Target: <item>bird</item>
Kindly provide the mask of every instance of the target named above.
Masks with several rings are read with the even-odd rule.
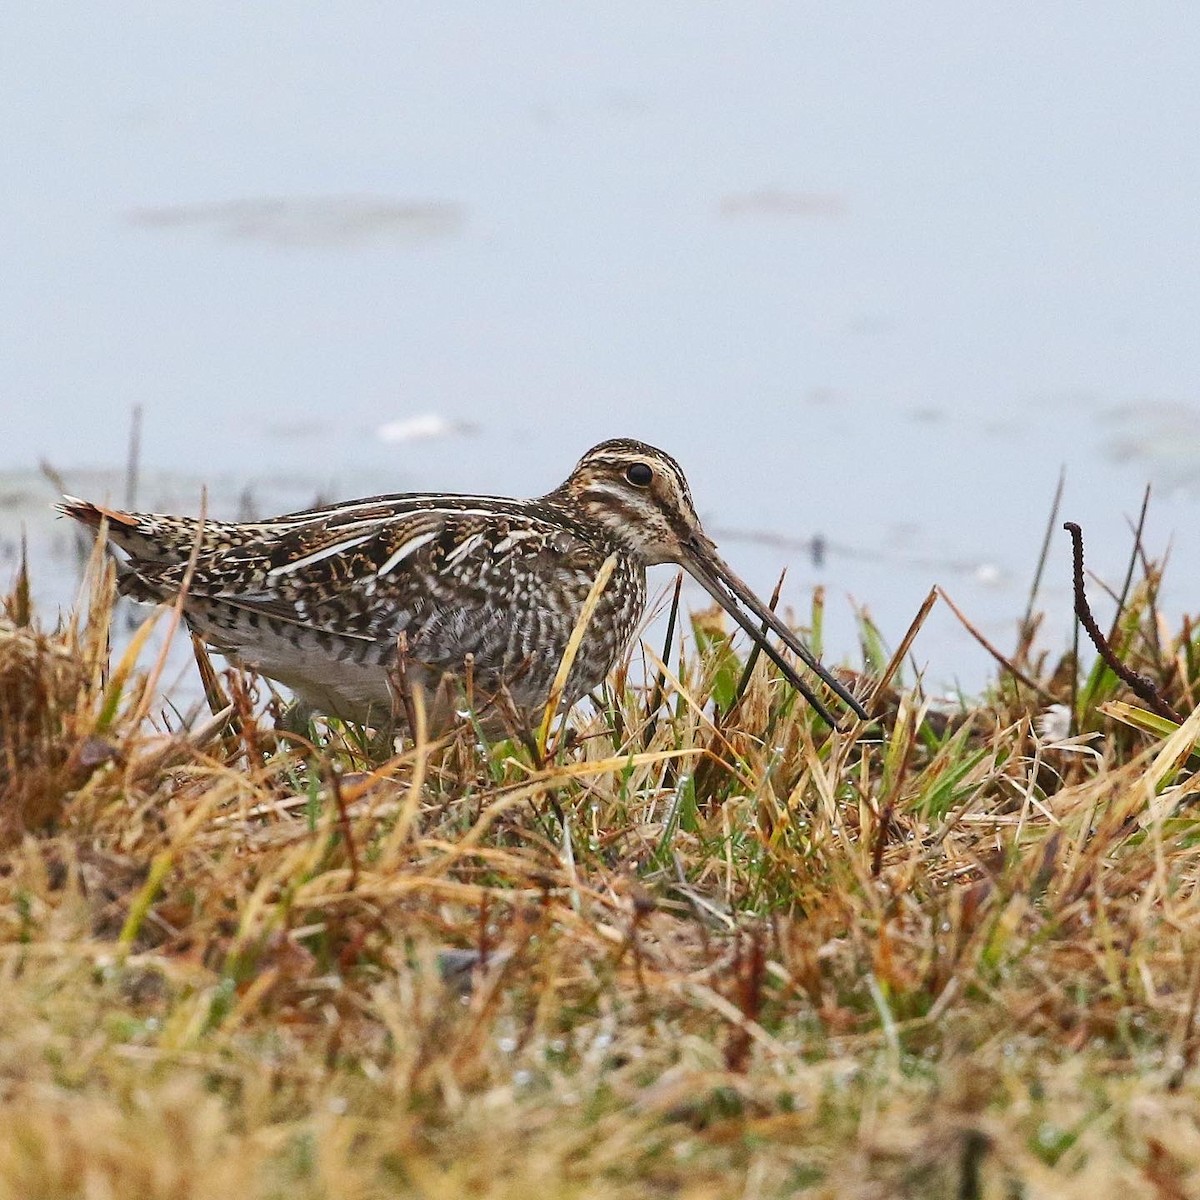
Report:
[[[171,603],[183,593],[182,614],[193,632],[217,652],[289,688],[304,709],[371,726],[406,719],[396,696],[398,667],[406,684],[433,696],[443,682],[471,676],[473,693],[508,697],[519,712],[530,716],[547,704],[565,652],[601,569],[610,572],[582,635],[560,699],[566,709],[599,687],[629,645],[647,608],[646,567],[669,562],[683,567],[752,638],[832,728],[836,719],[810,683],[769,639],[771,633],[861,720],[869,719],[860,699],[824,668],[800,638],[727,566],[701,525],[683,469],[670,455],[638,440],[607,439],[586,452],[563,483],[536,499],[435,493],[381,495],[316,507],[250,523],[124,511],[64,494],[59,512],[103,533],[122,554],[119,590],[140,601]]]

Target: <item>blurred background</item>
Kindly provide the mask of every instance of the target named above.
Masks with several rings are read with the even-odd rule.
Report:
[[[0,54],[0,239],[0,576],[11,577],[24,528],[41,603],[68,604],[77,585],[70,530],[52,517],[44,460],[81,494],[121,502],[132,410],[143,411],[137,504],[195,512],[206,484],[212,515],[278,511],[326,498],[419,489],[535,494],[555,486],[592,442],[632,435],[669,449],[688,471],[701,515],[732,564],[764,592],[787,565],[785,602],[804,616],[815,584],[828,589],[827,653],[858,660],[853,608],[865,605],[893,645],[936,582],[1005,650],[1013,647],[1061,468],[1067,471],[1062,517],[1082,523],[1093,570],[1119,583],[1144,485],[1154,483],[1147,547],[1170,553],[1165,609],[1200,609],[1200,403],[1200,7],[1181,3],[738,3],[464,4],[159,3],[10,7]],[[930,686],[978,688],[992,664],[940,605],[914,648]],[[1066,536],[1057,530],[1040,598],[1051,650],[1069,646],[1071,616]]]

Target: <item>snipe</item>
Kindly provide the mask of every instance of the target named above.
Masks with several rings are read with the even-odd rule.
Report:
[[[406,644],[405,675],[412,685],[434,690],[445,675],[461,676],[470,656],[474,688],[494,695],[504,683],[517,707],[531,713],[545,704],[560,662],[597,573],[610,555],[616,563],[577,653],[564,695],[568,705],[599,686],[630,641],[646,608],[646,566],[666,562],[682,565],[755,640],[830,725],[835,720],[795,668],[761,633],[766,626],[861,718],[867,716],[860,702],[822,667],[806,647],[723,562],[701,527],[683,471],[668,454],[635,440],[609,440],[587,451],[564,484],[537,500],[442,494],[388,495],[335,504],[249,524],[121,511],[65,496],[60,511],[93,528],[107,522],[107,537],[126,554],[121,590],[137,599],[168,602],[179,594],[194,548],[199,546],[183,609],[188,622],[214,649],[284,684],[310,707],[355,721],[382,721],[393,713],[392,683],[401,633]]]

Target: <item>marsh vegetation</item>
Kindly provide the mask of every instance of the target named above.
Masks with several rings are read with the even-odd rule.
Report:
[[[1200,998],[1200,832],[1193,772],[1200,714],[1177,725],[1147,712],[1102,662],[1086,673],[1036,650],[1036,621],[984,697],[937,706],[864,617],[861,635],[876,719],[832,734],[760,658],[748,665],[715,617],[701,617],[663,657],[646,645],[647,671],[620,672],[556,734],[492,741],[468,715],[451,735],[384,748],[336,722],[286,737],[255,716],[266,698],[256,680],[226,673],[208,682],[216,714],[181,722],[138,641],[109,661],[114,581],[97,559],[77,615],[48,629],[18,576],[0,627],[0,1197],[570,1197],[1184,1197],[1200,1190],[1196,1009]],[[1169,631],[1154,611],[1158,572],[1146,565],[1123,599],[1113,645],[1182,714],[1193,711],[1200,679],[1200,645],[1191,625]],[[807,632],[820,643],[819,599]]]

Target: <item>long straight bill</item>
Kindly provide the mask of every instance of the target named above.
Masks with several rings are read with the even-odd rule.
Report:
[[[869,720],[869,716],[862,704],[848,689],[829,673],[804,644],[724,563],[714,551],[693,544],[685,566],[709,593],[754,640],[819,714],[831,727],[837,728],[836,721],[797,672],[762,634],[762,624],[776,634],[787,648],[804,662],[820,679],[863,720]]]

